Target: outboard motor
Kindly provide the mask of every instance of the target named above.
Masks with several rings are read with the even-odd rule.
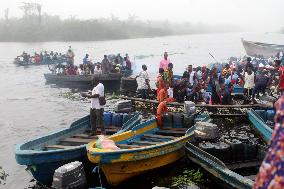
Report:
[[[59,189],[70,189],[68,188],[77,189],[84,189],[87,184],[86,178],[84,170],[83,165],[82,163],[78,161],[74,161],[74,162],[69,163],[62,166],[55,170],[54,176],[53,177],[52,188]]]

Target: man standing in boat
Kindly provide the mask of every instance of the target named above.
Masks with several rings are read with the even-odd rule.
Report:
[[[170,62],[169,58],[168,60],[168,56],[167,52],[164,52],[164,57],[160,62],[159,68],[163,68],[164,70],[168,69],[168,65]]]
[[[82,96],[85,97],[91,98],[90,117],[90,122],[92,131],[91,135],[96,135],[97,128],[100,127],[101,129],[101,134],[105,135],[106,133],[105,131],[103,119],[104,105],[101,105],[101,103],[99,99],[100,97],[104,97],[104,85],[101,83],[100,82],[98,78],[94,78],[93,83],[94,83],[94,87],[91,93],[91,94],[82,93]]]

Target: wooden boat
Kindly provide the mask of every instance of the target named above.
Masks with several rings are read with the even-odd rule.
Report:
[[[120,85],[121,79],[124,76],[128,76],[132,74],[132,70],[125,73],[115,73],[101,74],[81,75],[64,75],[48,73],[44,74],[47,83],[54,84],[62,85],[81,86],[81,85],[86,86],[92,86],[92,82],[94,78],[98,78],[105,86],[105,89],[109,91],[117,91],[120,89]]]
[[[249,119],[253,124],[253,125],[255,128],[260,134],[266,142],[269,142],[271,139],[273,131],[273,130],[264,122],[268,120],[266,118],[266,120],[261,117],[255,110],[250,110],[249,112],[248,110],[248,115]],[[267,112],[263,112],[264,114]]]
[[[13,63],[17,65],[18,66],[28,66],[35,65],[33,66],[41,65],[56,64],[60,63],[58,61],[48,60],[41,61],[40,63],[35,63],[28,61],[28,62],[26,61],[15,59]]]
[[[207,152],[199,147],[194,143],[187,142],[185,146],[187,158],[188,158],[193,162],[199,165],[209,172],[214,177],[226,183],[229,187],[236,188],[245,189],[252,188],[254,182],[250,179],[243,176],[231,170],[252,167],[256,167],[260,165],[265,155],[267,149],[265,146],[257,145],[256,144],[256,148],[250,148],[249,144],[245,144],[243,150],[244,150],[243,154],[247,154],[248,155],[241,160],[240,159],[231,161],[226,160],[225,163],[215,156],[223,156],[222,154],[228,153],[232,153],[234,147],[230,146],[230,151],[211,151]],[[252,119],[250,113],[246,116],[250,119],[252,127],[256,127],[259,123]],[[246,153],[252,149],[257,149],[253,155]],[[231,156],[227,154],[226,157],[230,157],[233,159],[232,155]],[[241,154],[243,152],[237,152]],[[246,157],[250,156],[249,158]]]
[[[88,159],[95,164],[98,163],[104,173],[109,184],[113,185],[117,185],[124,181],[147,171],[153,169],[172,163],[184,156],[184,150],[183,145],[193,136],[193,130],[186,128],[172,128],[166,127],[158,128],[155,118],[136,126],[131,130],[108,138],[113,140],[120,149],[121,150],[109,150],[96,148],[96,141],[90,142],[87,146]]]
[[[27,166],[27,170],[31,173],[36,180],[42,184],[49,186],[51,185],[52,180],[54,172],[57,168],[67,163],[74,161],[79,161],[83,162],[85,168],[86,174],[91,173],[92,168],[87,160],[86,151],[86,144],[98,136],[91,136],[88,134],[89,128],[89,115],[78,120],[71,124],[70,128],[69,128],[30,140],[22,144],[17,144],[16,149],[15,156],[17,163]],[[115,126],[106,126],[106,131],[107,135],[111,135],[117,132],[122,132],[132,128],[136,124],[140,123],[141,118],[139,113],[133,113],[128,115],[128,119],[121,127]]]
[[[247,41],[243,39],[242,38],[242,42],[246,52],[248,56],[251,56],[255,57],[259,56],[263,56],[264,58],[275,57],[277,53],[281,52],[279,51],[284,51],[284,45],[269,44],[257,42]]]
[[[249,189],[252,188],[254,182],[253,181],[238,174],[232,171],[221,161],[217,158],[204,151],[192,144],[188,142],[185,146],[187,156],[190,160],[199,165],[214,176],[229,184],[231,187],[241,189],[241,188],[245,189]]]

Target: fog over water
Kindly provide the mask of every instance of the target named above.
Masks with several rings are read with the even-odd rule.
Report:
[[[42,11],[54,15],[58,15],[64,18],[68,18],[72,15],[82,19],[99,18],[103,17],[106,18],[112,15],[122,19],[127,19],[131,15],[135,15],[137,19],[154,21],[152,20],[167,20],[175,22],[181,22],[202,23],[215,25],[218,24],[231,24],[239,26],[245,30],[256,31],[279,31],[282,26],[284,26],[284,21],[282,18],[282,13],[284,5],[284,0],[209,0],[180,0],[176,1],[170,0],[141,0],[137,1],[129,0],[106,0],[102,1],[84,0],[77,1],[63,0],[58,1],[56,0],[42,0],[28,1],[25,2],[36,2],[42,4]],[[21,5],[22,0],[11,0],[9,1],[0,1],[0,8],[1,16],[4,15],[4,10],[9,7],[9,13],[12,18],[14,16],[21,17],[23,12],[17,7]]]

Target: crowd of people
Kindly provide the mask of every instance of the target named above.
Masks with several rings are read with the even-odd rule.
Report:
[[[281,60],[277,58],[268,60],[265,60],[261,58],[254,58],[246,57],[240,61],[235,58],[231,58],[227,63],[217,63],[206,66],[200,66],[195,68],[191,65],[188,65],[182,76],[174,76],[173,72],[174,66],[168,57],[167,51],[165,52],[163,58],[160,62],[158,75],[155,82],[156,88],[157,100],[162,102],[161,96],[180,102],[187,100],[192,101],[196,103],[219,104],[227,105],[232,104],[232,96],[235,88],[243,89],[243,93],[246,101],[249,103],[256,103],[255,99],[259,96],[260,93],[265,94],[265,93],[278,95],[279,90],[284,89],[284,77],[283,73],[284,69],[281,65]],[[148,93],[150,88],[149,81],[149,76],[147,72],[147,66],[143,64],[142,70],[137,77],[140,77],[140,90],[144,99],[150,98],[149,97]],[[168,93],[165,95],[165,90]]]
[[[46,51],[38,53],[36,51],[33,56],[29,54],[24,51],[21,55],[16,57],[15,59],[15,63],[18,64],[51,64],[55,63],[57,64],[66,62],[68,64],[73,65],[74,63],[74,57],[75,55],[72,49],[71,50],[71,46],[69,46],[69,48],[65,54],[52,51],[48,52]]]
[[[55,74],[72,75],[83,75],[96,74],[100,74],[105,73],[103,74],[114,73],[120,73],[124,70],[131,70],[132,68],[132,64],[128,55],[127,53],[123,59],[120,55],[121,54],[115,55],[104,55],[104,57],[101,62],[96,62],[96,63],[90,58],[89,54],[86,54],[82,61],[82,62],[83,63],[78,66],[73,65],[75,64],[69,64],[65,65],[61,64],[54,65],[54,67],[49,69]]]

